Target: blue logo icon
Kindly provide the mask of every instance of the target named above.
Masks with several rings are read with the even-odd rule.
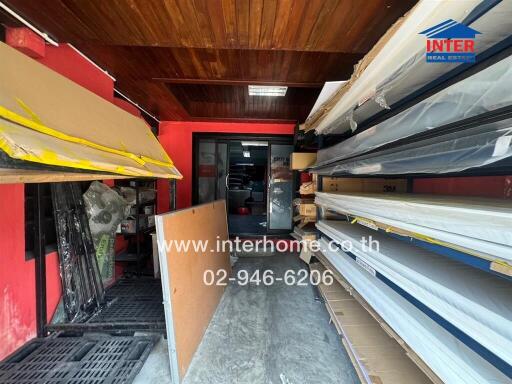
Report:
[[[481,34],[480,32],[461,23],[449,19],[441,23],[419,33],[426,36],[426,62],[444,62],[471,63],[475,62],[475,43],[476,35]]]

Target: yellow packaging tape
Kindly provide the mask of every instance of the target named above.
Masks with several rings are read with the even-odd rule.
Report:
[[[38,118],[20,99],[18,102],[22,107],[34,120],[29,119],[9,110],[1,105],[0,108],[0,117],[15,123],[53,137],[66,141],[83,145],[102,151],[126,157],[131,159],[142,165],[146,163],[150,163],[170,168],[174,167],[173,161],[165,162],[150,158],[142,155],[138,155],[113,148],[108,147],[92,142],[88,140],[76,137],[66,134],[45,126],[37,122]],[[65,165],[63,164],[55,164],[58,165]]]

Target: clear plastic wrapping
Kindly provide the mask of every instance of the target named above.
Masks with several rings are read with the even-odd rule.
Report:
[[[345,222],[325,220],[318,223],[316,227],[338,243],[352,245],[350,252],[362,261],[391,281],[461,332],[469,337],[461,339],[466,345],[479,355],[485,349],[491,352],[483,356],[492,364],[491,354],[504,361],[506,365],[512,366],[512,297],[510,293],[512,283],[504,279],[489,279],[489,275],[471,266],[465,266],[459,262],[412,245],[360,225],[355,225]],[[368,248],[362,239],[370,239],[379,243],[379,248]],[[451,333],[455,336],[457,332],[452,329]],[[470,337],[475,343],[469,343]]]
[[[90,228],[96,252],[96,256],[102,280],[104,285],[109,285],[114,281],[115,241],[115,232],[117,227],[126,216],[127,204],[120,195],[103,183],[97,181],[93,181],[88,189],[83,195]]]
[[[351,159],[343,160],[323,166],[314,166],[313,172],[323,175],[338,176],[350,174],[357,175],[389,175],[418,173],[431,174],[437,174],[459,172],[472,168],[485,166],[508,158],[512,156],[512,118],[496,122],[490,123],[474,128],[470,128],[396,147]]]
[[[83,197],[78,183],[52,183],[51,187],[52,193],[52,198],[56,228],[64,309],[68,321],[74,322],[85,318],[94,310],[100,307],[104,300],[104,289],[95,254],[95,250],[85,209]]]
[[[435,239],[445,243],[451,244],[453,248],[464,248],[464,251],[487,260],[499,260],[512,264],[512,233],[509,226],[512,221],[512,204],[505,199],[473,198],[458,196],[449,196],[385,193],[381,194],[359,193],[334,193],[316,192],[315,203],[319,206],[341,214],[345,214],[370,220],[417,235],[421,238]]]
[[[359,155],[395,141],[454,122],[468,118],[512,104],[512,93],[509,88],[512,83],[512,57],[509,56],[497,63],[441,91],[408,109],[336,145],[318,151],[317,166]]]
[[[362,72],[354,74],[348,85],[348,90],[321,121],[313,127],[317,134],[342,133],[359,125],[381,111],[388,109],[394,104],[459,66],[461,63],[428,63],[425,59],[425,36],[420,34],[422,30],[432,27],[441,20],[451,19],[461,21],[479,5],[480,1],[448,2],[423,1],[416,6],[392,35],[388,36],[381,50],[374,57],[364,58],[370,61]],[[512,2],[501,2],[469,25],[481,33],[476,39],[476,53],[479,54],[503,40],[509,37],[512,26]]]
[[[495,368],[403,297],[374,275],[370,273],[340,249],[335,251],[323,237],[320,241],[323,254],[334,267],[363,298],[374,311],[382,318],[383,322],[389,326],[444,383],[463,383],[467,384],[500,383],[512,383],[511,379]]]

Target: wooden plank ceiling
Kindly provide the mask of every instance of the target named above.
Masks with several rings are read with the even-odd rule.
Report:
[[[251,119],[260,120],[284,120],[303,121],[312,107],[325,81],[346,80],[353,71],[353,67],[391,25],[395,21],[412,7],[416,0],[143,0],[55,0],[42,2],[30,0],[7,0],[8,5],[58,41],[71,43],[116,77],[116,87],[163,120]],[[248,96],[248,84],[287,85],[289,89],[285,97]]]

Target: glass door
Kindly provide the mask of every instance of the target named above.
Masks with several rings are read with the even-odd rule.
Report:
[[[214,140],[206,139],[201,139],[198,144],[196,158],[196,167],[197,193],[196,198],[197,204],[205,203],[220,199],[226,199],[226,192],[228,180],[228,144],[225,142],[218,142]]]
[[[291,138],[275,136],[239,135],[208,135],[198,134],[194,138],[193,195],[193,204],[201,204],[220,199],[226,199],[230,235],[251,236],[274,235],[289,233],[292,228],[292,209],[293,187],[292,173],[289,168],[291,153],[293,149]]]
[[[290,166],[290,157],[293,150],[293,145],[279,144],[271,144],[269,154],[269,168],[268,191],[268,206],[267,225],[269,230],[291,230],[292,226],[293,175]]]

